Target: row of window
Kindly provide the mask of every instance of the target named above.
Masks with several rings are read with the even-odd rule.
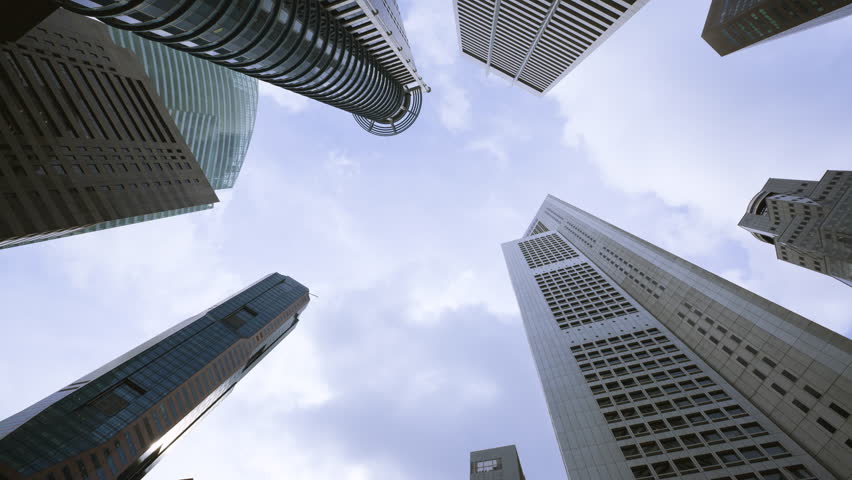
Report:
[[[145,171],[152,172],[158,172],[180,170],[192,170],[191,162],[180,163],[175,161],[174,166],[168,162],[142,163],[127,163],[129,164],[119,163],[114,167],[109,163],[99,164],[91,163],[85,164],[68,162],[67,166],[60,163],[55,163],[47,165],[35,164],[31,165],[32,174],[45,177],[48,173],[59,176],[65,176],[70,174],[81,175],[116,174],[137,173]],[[10,163],[13,175],[24,177],[29,175],[27,171],[21,164],[14,164],[14,157],[5,159]],[[0,177],[4,176],[2,169],[0,169]]]
[[[661,368],[665,368],[680,363],[685,363],[690,361],[688,357],[684,354],[677,354],[670,357],[664,357],[639,363],[630,364],[623,367],[618,367],[611,370],[604,370],[594,373],[587,374],[583,377],[589,382],[604,381],[611,378],[619,378],[626,375],[648,372]],[[689,374],[694,374],[701,371],[695,365],[690,365],[683,368]],[[654,380],[662,380],[668,378],[664,375],[659,373],[654,373]],[[673,371],[670,371],[671,376],[682,376]],[[644,383],[641,378],[637,377],[638,383]],[[618,361],[625,361],[620,356]]]
[[[604,359],[607,362],[615,358],[620,358],[624,362],[624,355],[632,355],[632,358],[646,358],[660,354],[652,352],[658,352],[669,353],[679,351],[679,348],[670,344],[670,340],[664,336],[658,336],[654,338],[646,338],[642,340],[633,341],[614,346],[610,348],[603,348],[576,354],[575,358],[578,362],[600,358]],[[624,352],[631,352],[620,356]]]
[[[664,433],[684,428],[705,425],[711,422],[715,423],[748,416],[747,412],[737,405],[732,405],[721,408],[714,408],[700,412],[694,412],[689,414],[673,416],[662,419],[632,424],[622,427],[611,428],[611,432],[617,441],[631,438],[640,438],[647,435]]]
[[[571,347],[571,351],[574,353],[606,346],[606,345],[611,344],[621,348],[623,342],[635,339],[645,338],[650,335],[655,335],[661,332],[656,328],[650,328],[650,329],[638,331],[621,335],[618,335],[604,339],[599,340],[592,342],[588,342],[581,345],[575,345]],[[632,342],[627,344],[627,348],[633,349],[640,348],[638,344],[633,344]],[[662,341],[669,341],[665,336],[656,337]],[[654,343],[658,342],[655,338]]]
[[[625,275],[637,285],[658,300],[661,296],[655,290],[665,291],[665,287],[661,285],[654,279],[640,270],[631,263],[624,259],[613,251],[606,247],[602,248],[615,257],[618,261],[614,261],[610,256],[598,251],[598,254],[611,265]],[[636,273],[638,277],[631,273],[628,269]],[[627,266],[625,269],[620,263]],[[647,280],[648,284],[645,283]]]
[[[615,411],[604,411],[604,417],[608,423],[622,422],[644,417],[697,407],[706,406],[714,402],[726,402],[732,398],[722,390],[715,390],[707,393],[700,393],[652,403],[642,404],[634,404],[625,398],[614,398],[608,397],[598,400],[598,405],[603,409],[630,403],[633,406]]]
[[[576,225],[570,221],[566,221],[565,225],[568,229],[568,233],[572,234],[578,240],[585,244],[585,245],[591,249],[593,249],[596,242],[596,240],[581,229]]]
[[[676,459],[671,462],[667,461],[657,462],[647,466],[643,465],[630,468],[636,480],[640,480],[673,478],[703,471],[711,471],[719,469],[725,466],[738,466],[746,463],[765,461],[765,458],[756,460],[744,459],[739,455],[756,454],[751,449],[746,452],[729,450],[714,455],[706,454]],[[773,468],[762,470],[752,473],[741,474],[733,477],[737,480],[785,480],[792,479],[815,480],[817,478],[801,465],[795,465],[781,469]],[[733,480],[732,477],[726,476],[713,479],[716,480]]]
[[[733,425],[716,429],[703,430],[697,433],[689,433],[673,437],[667,437],[656,440],[651,440],[635,444],[622,444],[621,450],[626,459],[630,460],[643,457],[651,457],[685,450],[697,449],[746,439],[750,437],[755,438],[769,434],[756,421],[741,425]],[[779,455],[788,456],[787,451],[777,441],[766,444],[772,446],[772,451]]]

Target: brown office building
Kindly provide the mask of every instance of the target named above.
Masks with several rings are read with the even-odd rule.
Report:
[[[37,238],[48,238],[101,222],[218,202],[217,197],[135,55],[112,41],[102,23],[58,9],[17,40],[0,42],[0,245],[7,246]]]

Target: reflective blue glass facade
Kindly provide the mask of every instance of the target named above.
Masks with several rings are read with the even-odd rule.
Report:
[[[100,368],[63,388],[34,405],[0,422],[0,479],[47,478],[78,480],[85,478],[112,479],[140,479],[172,443],[229,393],[239,381],[285,337],[292,331],[309,301],[309,290],[291,278],[275,272],[210,309],[184,321]],[[67,469],[71,476],[63,476]]]

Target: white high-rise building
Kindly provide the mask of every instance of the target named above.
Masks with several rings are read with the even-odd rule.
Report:
[[[545,94],[587,56],[639,10],[649,0],[454,0],[459,42],[463,54],[485,64],[488,72],[495,72],[539,96]]]
[[[774,479],[847,479],[852,468],[852,341],[725,280],[554,197],[548,196],[522,238],[503,244],[503,250],[566,470],[572,479],[641,480],[676,478],[723,480]]]

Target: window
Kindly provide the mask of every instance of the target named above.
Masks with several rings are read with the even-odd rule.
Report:
[[[745,459],[751,462],[761,461],[765,460],[765,458],[761,451],[757,447],[751,446],[743,447],[738,450],[742,454]]]
[[[473,466],[473,473],[488,472],[502,469],[502,461],[500,458],[487,460],[474,462]]]
[[[832,425],[822,418],[821,417],[817,419],[817,423],[820,425],[830,433],[832,434],[836,432],[836,428]]]
[[[761,445],[768,455],[772,456],[774,458],[779,458],[789,456],[789,454],[787,450],[777,442],[774,442]]]
[[[822,395],[809,385],[804,385],[804,390],[812,396],[817,399],[821,398]]]
[[[717,454],[723,463],[729,466],[741,464],[742,462],[738,455],[732,450],[725,450],[727,451],[718,452]]]
[[[753,422],[742,425],[742,427],[745,431],[747,433],[752,436],[757,436],[762,435],[767,433],[765,429],[757,423]]]
[[[836,404],[832,402],[829,406],[830,410],[831,409],[839,415],[846,419],[847,418],[849,417],[849,413],[845,410]]]
[[[107,467],[109,467],[109,471],[113,474],[111,475],[114,476],[118,475],[118,471],[115,468],[115,462],[112,461],[112,454],[110,454],[109,449],[105,447],[104,452],[104,458],[106,459],[107,463]]]
[[[115,441],[114,444],[115,449],[119,456],[120,462],[120,464],[124,464],[128,462],[126,457],[119,441]]]

